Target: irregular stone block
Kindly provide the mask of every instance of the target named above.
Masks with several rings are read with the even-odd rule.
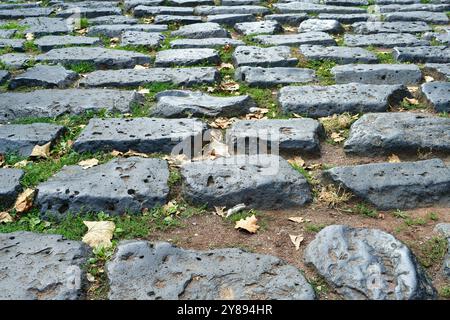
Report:
[[[68,18],[74,15],[78,15],[85,18],[93,18],[101,16],[117,15],[121,15],[121,9],[117,7],[93,7],[95,8],[89,7],[82,7],[76,6],[78,7],[73,7],[69,8],[56,12],[56,16],[59,17]]]
[[[415,36],[411,34],[403,33],[379,33],[375,34],[362,35],[358,34],[344,34],[344,42],[346,46],[353,47],[366,47],[370,46],[386,48],[390,48],[398,46],[424,46],[429,45],[429,41],[424,40],[420,40]]]
[[[422,92],[426,98],[429,104],[431,104],[437,112],[450,112],[450,82],[429,82],[422,84],[421,89]]]
[[[157,24],[171,24],[169,23],[187,24],[200,23],[202,22],[202,18],[198,16],[192,16],[188,15],[184,16],[178,15],[156,15],[154,18],[154,23]]]
[[[21,39],[0,39],[0,49],[3,49],[10,48],[14,51],[19,51],[23,52],[24,51],[24,47],[25,40]]]
[[[36,7],[32,8],[22,8],[7,10],[0,10],[0,19],[12,20],[25,18],[30,17],[48,16],[52,13],[54,9],[49,7]]]
[[[377,63],[378,61],[376,55],[369,51],[365,49],[356,47],[351,47],[351,48],[339,46],[328,46],[306,45],[301,45],[300,50],[301,54],[305,56],[309,60],[328,60],[333,61],[339,64],[362,63]]]
[[[128,31],[154,32],[162,32],[167,30],[167,25],[157,24],[132,24],[134,25],[126,24],[117,24],[113,25],[96,25],[88,28],[87,36],[103,36],[111,38],[116,37],[120,37],[123,32]]]
[[[196,48],[214,48],[228,46],[235,47],[245,45],[245,43],[241,40],[234,39],[228,38],[207,38],[205,39],[176,39],[171,41],[170,44],[171,48],[175,49]]]
[[[172,49],[159,51],[156,56],[155,63],[154,62],[155,67],[187,66],[191,66],[201,64],[211,64],[215,65],[220,63],[220,58],[217,50],[214,49],[202,48],[199,49],[196,48],[192,49]]]
[[[72,36],[71,35],[55,36],[49,35],[36,39],[34,42],[38,47],[41,51],[48,51],[52,49],[70,46],[94,46],[102,44],[100,38],[96,37]]]
[[[421,46],[419,47],[409,47],[401,48],[395,47],[393,50],[393,55],[396,60],[400,62],[407,62],[426,63],[424,62],[433,63],[450,63],[450,48],[443,46]]]
[[[15,89],[22,86],[30,87],[61,88],[65,88],[71,85],[77,78],[78,74],[72,71],[66,69],[61,66],[40,65],[36,65],[23,73],[17,76],[10,81],[9,86],[10,89]]]
[[[286,46],[271,47],[265,48],[254,46],[238,46],[235,50],[233,54],[233,62],[237,67],[244,66],[276,67],[295,67],[298,62],[298,59],[292,56],[290,48]]]
[[[359,22],[352,24],[352,30],[356,33],[362,34],[385,33],[420,33],[427,32],[433,29],[424,22],[420,21],[406,22],[408,21],[396,22],[382,22],[373,21],[369,22]]]
[[[388,22],[395,21],[422,21],[427,23],[436,24],[448,24],[449,20],[446,14],[441,12],[416,11],[410,12],[398,12],[386,13],[382,15],[384,21]]]
[[[33,57],[28,54],[24,53],[10,53],[6,54],[0,55],[0,61],[5,64],[8,68],[9,69],[19,69],[25,66],[32,58]]]
[[[272,34],[277,33],[282,31],[281,25],[276,21],[266,20],[268,21],[249,22],[239,23],[235,24],[234,29],[238,32],[245,35],[258,34]]]
[[[140,18],[148,16],[161,15],[193,15],[195,10],[191,7],[181,7],[159,6],[151,6],[139,5],[134,8],[133,13],[134,17]]]
[[[22,189],[20,181],[24,175],[24,171],[19,169],[5,168],[0,168],[0,178],[2,182],[0,185],[0,208],[4,210],[10,208],[14,204],[19,193]]]
[[[101,25],[128,24],[138,24],[139,20],[135,18],[127,16],[117,15],[113,15],[109,16],[103,16],[89,19],[89,25],[92,26]]]
[[[158,48],[160,44],[165,38],[161,33],[152,33],[136,31],[126,31],[122,33],[121,40],[121,45],[126,46],[144,46],[150,48]]]
[[[343,27],[342,26],[337,20],[325,19],[310,19],[303,21],[300,25],[297,32],[321,32],[336,33],[340,33],[344,31]]]
[[[307,32],[303,33],[296,34],[276,35],[259,35],[254,37],[254,40],[264,45],[270,45],[277,46],[281,45],[296,46],[304,44],[311,44],[328,46],[336,45],[335,39],[328,34],[324,32]]]
[[[292,14],[273,14],[267,15],[263,18],[266,20],[272,20],[276,21],[280,24],[282,25],[297,26],[303,21],[307,19],[308,19],[308,15],[305,13],[294,13]]]
[[[336,20],[343,24],[351,24],[356,22],[367,21],[368,21],[371,16],[371,15],[366,13],[352,14],[344,14],[322,13],[317,16],[318,19],[331,19]]]
[[[195,39],[208,38],[229,38],[229,34],[228,31],[221,27],[218,23],[207,22],[205,23],[197,23],[180,27],[177,31],[173,31],[170,35],[178,37],[183,37]]]
[[[361,13],[366,13],[366,10],[362,8],[352,7],[335,6],[331,5],[325,5],[303,2],[290,2],[288,3],[276,3],[272,6],[280,13],[332,13],[348,14]]]
[[[199,6],[195,7],[194,12],[197,15],[207,16],[208,15],[231,14],[243,14],[262,15],[266,14],[270,12],[268,8],[262,6],[244,5],[239,6]]]
[[[161,6],[166,1],[164,0],[125,0],[123,1],[124,9],[127,11],[129,11],[137,6],[141,5],[150,6]]]
[[[417,3],[412,4],[393,4],[378,6],[374,6],[374,11],[377,13],[400,12],[409,12],[426,11],[437,12],[448,11],[450,8],[450,4],[433,4]]]
[[[251,14],[219,14],[217,15],[208,15],[205,19],[209,22],[213,22],[228,26],[233,26],[237,23],[245,22],[249,22],[256,21],[255,15]]]
[[[10,73],[8,71],[4,70],[0,70],[0,84],[2,84],[7,81],[10,77]]]
[[[266,87],[275,86],[279,84],[284,84],[303,83],[310,82],[315,80],[315,71],[311,69],[297,68],[289,68],[277,67],[271,68],[253,67],[243,66],[236,69],[235,74],[235,79],[246,83],[251,86]]]
[[[62,18],[46,17],[37,17],[33,18],[27,18],[19,21],[19,25],[25,27],[24,33],[33,33],[37,37],[48,35],[66,34],[72,32],[74,29],[73,24],[67,20]]]

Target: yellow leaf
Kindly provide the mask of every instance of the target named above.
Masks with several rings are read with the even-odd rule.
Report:
[[[256,233],[259,228],[260,228],[257,224],[257,219],[255,215],[252,215],[252,216],[245,218],[247,219],[242,219],[236,222],[235,229],[243,229],[251,233]]]
[[[388,157],[388,162],[393,163],[397,163],[401,162],[401,161],[397,155],[393,154]]]
[[[304,218],[302,217],[289,217],[288,220],[294,222],[298,223],[302,223],[304,222]]]
[[[299,249],[301,243],[304,239],[303,235],[289,235],[290,238],[292,243],[293,243],[296,249],[296,250],[300,250]]]
[[[8,223],[13,222],[13,218],[11,216],[8,212],[0,212],[0,223]]]
[[[337,132],[332,132],[330,136],[333,141],[338,143],[343,141],[344,139],[345,141],[345,138],[341,136],[341,134]]]
[[[15,203],[14,208],[18,213],[22,213],[27,211],[32,207],[35,194],[35,190],[29,188],[19,195]]]
[[[98,165],[99,164],[99,160],[94,158],[93,159],[89,159],[82,161],[81,161],[77,164],[83,167],[83,169],[88,169]]]
[[[87,233],[83,236],[82,241],[92,247],[97,247],[101,246],[105,247],[109,247],[112,245],[111,241],[115,228],[114,222],[110,221],[82,221],[88,228]]]
[[[305,161],[299,156],[297,156],[293,158],[288,160],[289,163],[293,165],[296,165],[300,167],[304,167],[305,163]]]
[[[48,158],[50,154],[50,148],[51,142],[48,142],[48,143],[41,146],[37,145],[34,147],[30,155],[30,157],[43,158]]]
[[[408,103],[412,105],[416,105],[420,103],[419,102],[417,99],[413,98],[405,98],[405,99]]]
[[[30,161],[25,160],[21,160],[23,161],[20,161],[15,164],[14,165],[15,168],[21,168],[26,166],[29,162]]]

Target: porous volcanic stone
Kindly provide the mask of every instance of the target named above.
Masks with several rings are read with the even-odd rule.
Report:
[[[377,229],[355,228],[343,225],[331,225],[320,231],[306,249],[305,256],[305,262],[313,266],[336,290],[340,294],[346,299],[357,300],[401,300],[424,299],[434,299],[437,295],[430,280],[414,255],[409,248],[390,234]]]
[[[444,258],[443,267],[443,271],[446,276],[450,279],[450,223],[438,223],[434,229],[434,231],[440,233],[440,235],[446,238],[448,243],[447,246],[447,253]]]
[[[372,15],[366,13],[348,14],[337,14],[321,13],[316,17],[319,19],[331,19],[336,20],[343,24],[351,24],[356,22],[360,22],[367,21],[371,16]]]
[[[67,20],[62,18],[46,17],[33,17],[24,19],[18,22],[20,25],[24,27],[24,33],[33,33],[37,37],[48,35],[66,34],[72,32],[74,29],[73,23],[71,23]]]
[[[377,63],[378,60],[375,54],[365,49],[356,47],[329,46],[309,45],[301,45],[300,48],[300,53],[304,55],[308,60],[330,60],[335,62],[339,64],[362,63]]]
[[[273,14],[267,15],[263,18],[266,20],[273,20],[278,22],[279,24],[284,25],[293,26],[297,26],[303,21],[307,19],[308,19],[308,15],[305,13],[295,13],[291,14]]]
[[[292,46],[296,46],[304,44],[311,44],[328,46],[336,45],[334,38],[328,34],[324,32],[303,32],[305,33],[294,34],[272,35],[259,35],[254,37],[254,40],[264,45],[277,46],[287,45]]]
[[[393,50],[393,54],[395,59],[400,62],[405,62],[428,63],[450,63],[450,48],[446,46],[421,46],[419,47],[407,47],[399,48],[395,47]]]
[[[209,38],[228,38],[229,36],[228,31],[221,27],[218,23],[207,22],[205,23],[197,23],[180,27],[177,31],[171,32],[172,36],[190,38],[194,39]]]
[[[144,46],[150,48],[157,48],[164,39],[165,37],[160,33],[155,33],[136,31],[126,31],[122,33],[121,40],[121,45],[126,46]]]
[[[421,21],[432,24],[448,24],[449,20],[446,14],[442,12],[415,11],[409,12],[398,12],[384,13],[382,16],[384,21],[388,22],[397,21],[408,21],[406,22],[415,21]]]
[[[32,58],[33,57],[25,53],[10,53],[6,54],[0,55],[0,61],[6,65],[9,69],[19,69],[25,66]]]
[[[386,48],[390,48],[398,46],[424,46],[429,45],[429,41],[424,40],[420,40],[415,36],[411,34],[405,33],[379,33],[375,34],[370,34],[366,35],[358,34],[344,34],[344,42],[346,46],[353,47],[366,47],[370,46]]]
[[[92,45],[93,46],[102,44],[100,38],[96,37],[73,36],[69,35],[56,36],[54,35],[48,35],[50,36],[45,36],[35,40],[34,42],[38,47],[41,51],[48,51],[52,49],[57,48],[69,46],[88,46]]]
[[[52,13],[54,9],[49,7],[38,7],[34,8],[22,8],[7,10],[0,10],[0,19],[14,20],[15,19],[21,19],[29,17],[47,16],[51,14]]]
[[[266,87],[274,86],[280,84],[304,83],[315,80],[315,71],[311,69],[299,68],[291,68],[277,67],[271,68],[253,67],[243,66],[236,69],[235,74],[236,79],[247,83],[251,86]]]
[[[325,5],[303,2],[290,2],[288,3],[276,3],[272,6],[280,13],[311,13],[315,14],[320,13],[338,13],[345,14],[362,13],[366,13],[366,9],[355,7],[338,6],[330,5]]]
[[[319,31],[333,33],[339,33],[345,30],[343,28],[342,26],[337,20],[327,19],[310,19],[303,21],[300,25],[297,32],[310,32]]]
[[[264,21],[250,22],[239,23],[235,24],[234,29],[238,32],[245,35],[258,34],[273,34],[282,31],[281,25],[277,21],[268,20]]]
[[[434,108],[438,112],[450,112],[450,82],[429,82],[422,84],[421,89],[422,93],[423,93],[427,100]]]
[[[372,22],[359,22],[352,24],[352,28],[355,33],[365,34],[380,33],[419,33],[426,32],[432,30],[426,23],[421,21],[414,22],[408,22],[404,21],[400,22],[382,22],[374,21]]]
[[[217,64],[221,61],[217,50],[208,48],[191,48],[189,49],[172,49],[159,51],[156,56],[155,62],[155,66],[158,67],[185,66],[189,66],[201,64]]]
[[[10,48],[15,51],[19,51],[23,52],[24,50],[24,46],[25,40],[21,39],[0,39],[0,49]]]
[[[199,6],[195,7],[194,12],[196,15],[200,15],[204,16],[208,15],[231,14],[243,14],[262,15],[266,14],[270,12],[268,8],[262,6],[244,5],[239,6]]]
[[[381,210],[400,209],[406,209],[436,205],[450,206],[450,169],[439,159],[433,159],[424,161],[393,163],[377,163],[353,166],[337,167],[324,171],[324,178],[346,188],[362,199],[369,202]]]
[[[79,76],[75,72],[68,70],[61,66],[40,65],[36,65],[25,72],[17,76],[10,81],[9,86],[10,89],[14,89],[21,86],[36,87],[55,88],[53,87],[63,88],[68,87]]]
[[[208,15],[205,19],[209,22],[213,22],[228,26],[233,26],[237,23],[244,22],[251,22],[256,20],[255,16],[251,14],[219,14],[217,15]]]
[[[225,46],[229,46],[233,47],[242,46],[246,44],[241,40],[234,39],[228,38],[206,38],[204,39],[176,39],[171,41],[170,44],[171,48],[175,49],[196,48],[221,48]]]
[[[195,9],[191,7],[181,7],[159,6],[153,6],[139,5],[134,8],[133,13],[135,17],[139,18],[158,15],[193,15]]]
[[[298,59],[292,56],[290,48],[286,46],[271,47],[265,48],[254,46],[238,46],[235,50],[233,54],[233,61],[236,66],[248,66],[271,67],[295,67],[298,62]]]
[[[114,300],[130,299],[145,300],[168,299],[202,300],[223,299],[293,299],[310,300],[315,299],[315,292],[298,269],[273,256],[251,253],[235,248],[229,248],[204,251],[185,250],[164,242],[151,243],[146,241],[135,241],[120,241],[116,254],[106,265],[110,288],[109,299]]]
[[[112,15],[108,16],[103,16],[89,19],[89,24],[90,26],[103,25],[126,24],[138,24],[139,20],[135,18],[127,16],[117,15]]]
[[[131,31],[154,32],[162,32],[167,30],[167,25],[158,24],[116,24],[114,25],[96,25],[88,28],[87,36],[103,36],[111,38],[116,37],[120,37],[123,31]]]
[[[2,84],[9,79],[10,75],[10,73],[8,71],[4,70],[0,70],[0,84]]]
[[[157,24],[168,24],[172,23],[185,24],[202,23],[202,18],[198,16],[176,15],[156,15],[154,19],[154,23]]]
[[[19,193],[22,189],[20,181],[24,174],[22,170],[18,169],[4,168],[0,168],[0,178],[2,182],[0,185],[0,209],[6,209],[13,205]]]
[[[67,18],[74,15],[78,15],[84,18],[93,18],[102,16],[119,15],[121,14],[121,9],[117,7],[89,7],[75,6],[77,7],[72,7],[56,12],[56,16],[59,17]]]

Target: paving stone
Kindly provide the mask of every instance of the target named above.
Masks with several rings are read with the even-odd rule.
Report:
[[[66,48],[56,48],[35,57],[36,61],[58,64],[68,65],[86,62],[91,63],[98,68],[116,69],[127,68],[131,68],[137,65],[147,64],[151,62],[151,57],[144,54],[132,51],[110,49],[99,47],[70,47]]]
[[[49,7],[46,8],[42,7],[35,7],[31,8],[22,8],[6,10],[0,10],[0,19],[7,19],[11,20],[16,19],[22,19],[28,17],[48,16],[52,13],[54,9]]]
[[[394,163],[377,163],[353,166],[335,167],[331,169],[324,171],[324,178],[349,190],[360,198],[370,203],[381,210],[402,209],[409,209],[418,207],[435,206],[450,206],[450,169],[439,159],[432,159],[423,161]]]
[[[343,225],[330,225],[321,230],[307,247],[305,253],[305,262],[315,268],[321,276],[327,280],[344,299],[355,300],[400,300],[435,299],[437,294],[430,279],[409,248],[390,234],[377,229],[355,228]]]
[[[76,300],[84,298],[87,287],[87,283],[85,267],[91,254],[89,247],[80,241],[67,240],[60,235],[43,234],[19,231],[17,232],[0,234],[0,267],[2,274],[0,281],[0,300]]]
[[[300,53],[305,56],[309,60],[328,60],[333,61],[339,64],[362,63],[377,63],[378,61],[376,55],[366,49],[355,47],[330,46],[306,45],[301,45],[300,48]]]
[[[66,166],[48,180],[38,185],[37,190],[36,204],[40,206],[41,213],[46,216],[62,217],[68,214],[77,214],[87,212],[102,212],[118,215],[129,213],[141,213],[143,209],[164,205],[167,200],[169,189],[167,182],[169,175],[167,162],[161,159],[151,158],[129,157],[131,158],[118,158],[104,164],[85,169],[78,165]]]
[[[369,5],[369,1],[367,0],[324,0],[319,3],[322,3],[326,5],[346,6],[365,6]]]
[[[193,16],[169,15],[156,15],[154,18],[154,23],[157,24],[166,24],[175,23],[184,24],[201,23],[202,21],[201,17],[197,16]]]
[[[383,112],[387,111],[388,107],[396,101],[401,101],[407,94],[405,87],[398,85],[373,85],[354,83],[349,84],[325,86],[290,86],[281,88],[277,98],[279,104],[283,112],[288,114],[291,113],[303,114],[314,118],[323,117],[346,112],[355,113],[378,112]]]
[[[450,48],[446,46],[422,46],[418,47],[411,47],[399,48],[395,47],[393,50],[393,54],[395,59],[400,62],[433,63],[450,63]]]
[[[117,252],[107,264],[106,268],[109,280],[109,299],[114,300],[132,299],[137,300],[180,299],[186,300],[245,299],[289,299],[310,300],[315,299],[315,292],[298,269],[273,256],[251,253],[235,248],[218,249],[206,251],[199,251],[180,249],[167,242],[150,243],[146,241],[134,241],[124,241],[119,243]]]
[[[316,79],[314,70],[302,68],[294,68],[277,67],[271,68],[253,67],[243,66],[235,70],[235,79],[244,82],[251,86],[264,87],[269,87],[283,84],[304,83],[313,81]]]
[[[27,18],[19,21],[19,25],[26,27],[24,33],[34,33],[35,37],[39,37],[47,35],[66,34],[74,31],[73,24],[69,23],[66,19],[50,17],[34,17],[32,18]]]
[[[266,20],[272,20],[276,21],[282,25],[297,26],[303,21],[309,18],[307,14],[305,13],[294,13],[292,14],[272,14],[264,16],[265,21]]]
[[[230,149],[239,154],[255,154],[268,152],[268,150],[299,154],[316,155],[320,153],[320,138],[325,135],[323,126],[316,120],[304,118],[302,119],[281,119],[259,120],[244,120],[233,123],[226,133],[226,139]]]
[[[164,0],[125,0],[123,1],[124,9],[127,11],[129,11],[137,6],[141,5],[148,6],[161,6],[166,1]]]
[[[93,7],[95,8],[87,7],[82,7],[76,6],[78,7],[73,7],[69,8],[56,12],[56,17],[61,17],[66,18],[70,17],[74,15],[78,15],[85,18],[93,18],[102,16],[119,15],[121,14],[121,9],[117,7]]]
[[[421,89],[422,92],[426,98],[429,104],[431,104],[437,112],[450,112],[450,82],[429,82],[422,84]]]
[[[271,47],[265,48],[254,46],[238,46],[235,50],[233,54],[233,62],[235,66],[249,66],[272,67],[295,67],[298,62],[298,59],[292,56],[290,48],[286,46]]]
[[[444,275],[446,275],[449,279],[450,277],[450,223],[438,223],[434,229],[434,231],[440,233],[440,235],[446,238],[448,243],[447,246],[447,252],[444,258],[443,265],[443,269]]]
[[[0,9],[4,10],[8,9],[23,8],[27,8],[38,7],[41,5],[38,3],[4,3],[0,4]]]
[[[19,193],[22,189],[20,181],[24,174],[24,171],[19,169],[5,168],[0,168],[0,177],[2,182],[0,185],[0,208],[4,209],[8,209],[10,207],[14,204]]]
[[[378,5],[382,5],[399,4],[408,4],[419,3],[422,1],[420,0],[375,0],[375,2],[374,3]]]
[[[450,236],[450,223],[438,223],[435,227],[433,231],[439,233],[446,238],[449,238]]]
[[[7,81],[10,77],[10,73],[8,71],[4,70],[0,70],[0,84],[2,84]]]
[[[66,130],[64,127],[57,125],[46,123],[34,123],[30,124],[20,124],[0,125],[0,154],[15,153],[23,157],[28,157],[36,145],[44,145],[50,142],[52,146],[62,135]]]
[[[450,4],[431,4],[416,3],[412,4],[394,4],[378,6],[374,6],[374,11],[377,13],[402,12],[426,11],[436,12],[440,12],[447,11],[450,9]]]
[[[387,13],[383,14],[383,21],[389,22],[394,21],[422,21],[433,24],[448,24],[449,20],[446,14],[441,12],[416,11],[411,12],[397,12]]]
[[[208,15],[205,19],[209,22],[213,22],[228,26],[233,26],[237,23],[245,22],[249,22],[256,21],[256,19],[254,15],[250,14],[220,14],[216,15]]]
[[[422,114],[406,112],[390,112],[388,113],[365,114],[352,125],[350,129],[350,134],[344,145],[344,152],[351,154],[356,154],[365,156],[405,153],[417,154],[417,150],[426,151],[450,152],[450,119]]]
[[[9,38],[13,37],[16,32],[16,30],[8,30],[0,29],[0,38]]]
[[[340,23],[347,24],[351,24],[357,22],[367,21],[371,16],[371,15],[366,13],[350,14],[342,14],[326,13],[322,13],[317,16],[318,19],[331,19],[339,21]]]
[[[222,0],[221,3],[221,5],[226,6],[233,6],[250,5],[257,5],[261,3],[261,1],[259,0]]]
[[[245,45],[245,43],[241,40],[234,39],[228,38],[207,38],[205,39],[175,39],[170,42],[170,47],[174,49],[195,48],[215,48],[219,47],[221,48],[227,45],[228,46],[235,47]]]
[[[0,39],[0,49],[10,48],[15,51],[24,51],[24,46],[25,40],[21,39]]]
[[[191,66],[201,64],[209,64],[215,65],[220,63],[220,58],[218,54],[218,51],[214,49],[204,48],[196,49],[198,48],[190,49],[172,49],[159,51],[156,55],[155,64],[154,62],[155,67],[187,66]]]
[[[315,19],[310,19],[303,21],[300,25],[297,32],[316,32],[320,31],[323,32],[336,33],[340,33],[344,31],[343,27],[342,26],[337,20]]]
[[[311,44],[328,46],[336,45],[334,38],[328,34],[324,32],[307,32],[303,33],[295,34],[271,35],[259,35],[254,37],[254,40],[264,45],[276,45],[280,46],[283,45],[296,46],[304,44]]]
[[[10,53],[6,54],[0,55],[0,61],[6,65],[9,69],[19,69],[25,66],[32,58],[33,57],[25,53]]]
[[[102,89],[67,89],[63,90],[59,89],[45,89],[26,92],[12,92],[0,93],[0,124],[17,119],[24,118],[52,118],[66,114],[82,114],[88,111],[97,111],[106,110],[110,112],[116,112],[125,113],[130,112],[131,107],[142,101],[142,96],[133,91],[125,91]]]
[[[200,15],[204,16],[208,15],[231,14],[243,14],[262,15],[270,13],[269,9],[265,7],[261,6],[245,5],[240,6],[199,6],[195,7],[194,12],[196,15]]]
[[[135,31],[125,31],[121,37],[121,45],[126,46],[144,46],[150,48],[158,48],[161,43],[165,37],[160,33],[154,33]]]
[[[133,15],[138,18],[146,17],[150,16],[159,15],[194,15],[194,8],[190,7],[181,7],[159,6],[148,6],[140,5],[135,7],[133,11]]]
[[[66,69],[61,66],[36,65],[25,72],[15,77],[10,81],[9,86],[10,89],[15,89],[22,86],[27,87],[39,87],[52,88],[56,87],[61,88],[65,88],[69,86],[77,79],[78,75],[74,72]]]
[[[103,25],[125,24],[138,24],[139,20],[135,18],[127,16],[117,15],[113,15],[109,16],[103,16],[89,19],[88,21],[90,26]]]
[[[241,155],[202,161],[186,163],[181,169],[183,180],[182,192],[184,199],[192,203],[201,205],[230,207],[244,202],[247,207],[261,209],[276,209],[302,206],[312,200],[310,189],[306,180],[303,176],[290,166],[288,162],[282,158],[274,155]]]
[[[268,21],[247,22],[241,23],[237,23],[234,27],[235,30],[240,33],[245,35],[258,34],[272,34],[277,33],[282,31],[281,25],[276,21],[266,20]]]
[[[450,42],[450,34],[448,30],[446,33],[434,32],[427,32],[422,35],[422,38],[429,41],[434,40],[439,42],[443,44],[449,44]]]
[[[445,64],[431,63],[426,63],[423,70],[425,74],[431,74],[434,79],[437,80],[442,81],[446,81],[450,80],[450,63]]]
[[[433,29],[424,22],[420,21],[410,22],[403,21],[401,22],[359,22],[352,24],[352,28],[355,33],[365,34],[380,33],[420,33],[427,32]]]
[[[217,23],[205,22],[207,23],[197,23],[180,27],[177,31],[173,31],[170,35],[177,37],[184,37],[193,39],[212,38],[229,38],[230,36],[227,30],[223,28]]]
[[[187,6],[206,5],[215,5],[214,0],[168,0],[167,3],[171,6]]]
[[[398,84],[411,85],[420,83],[422,80],[422,74],[420,69],[417,65],[411,64],[351,64],[347,65],[334,66],[331,70],[331,72],[334,76],[336,83],[349,83],[354,82],[372,84]]]
[[[344,34],[344,42],[346,46],[353,47],[357,46],[362,47],[374,46],[375,47],[390,48],[398,46],[424,46],[429,45],[429,41],[424,40],[420,40],[415,36],[411,34],[403,33],[379,33],[375,34],[362,35],[358,34]]]
[[[38,47],[41,51],[48,51],[57,48],[65,47],[70,46],[97,46],[102,43],[99,37],[94,37],[77,36],[67,35],[60,35],[62,36],[49,35],[36,39],[34,42]]]
[[[162,32],[167,30],[167,25],[145,24],[136,24],[132,25],[126,24],[118,24],[114,25],[97,25],[88,28],[87,36],[103,36],[111,38],[116,37],[120,37],[123,32],[128,31],[156,32]]]
[[[153,68],[137,70],[137,69],[110,70],[106,71],[97,71],[87,74],[80,82],[80,86],[91,87],[135,87],[153,83],[171,83],[175,85],[191,86],[196,85],[213,84],[219,80],[220,75],[216,68],[210,67],[194,67],[190,68]]]
[[[273,8],[274,8],[280,13],[318,13],[316,14],[325,13],[336,13],[345,14],[362,13],[366,13],[366,10],[362,8],[352,7],[335,6],[331,5],[325,5],[303,2],[291,2],[287,3],[277,3],[273,4]]]
[[[170,90],[161,92],[156,95],[157,104],[151,110],[151,114],[156,117],[173,118],[196,117],[233,117],[243,115],[250,112],[250,108],[257,106],[251,97],[246,95],[227,97],[217,97],[209,95],[200,91],[176,90]]]

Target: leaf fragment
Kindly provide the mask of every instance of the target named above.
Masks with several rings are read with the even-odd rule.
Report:
[[[28,211],[32,207],[36,190],[35,189],[27,188],[25,191],[20,194],[16,200],[14,207],[16,211],[16,212],[21,213]]]
[[[77,164],[79,165],[84,169],[88,169],[98,165],[99,164],[99,160],[94,158],[90,159],[89,159],[82,161],[81,161]]]
[[[113,236],[115,228],[114,222],[110,221],[82,221],[88,228],[87,233],[83,236],[82,241],[90,246],[94,248],[102,246],[103,247],[109,247],[112,245],[111,240]]]
[[[37,145],[34,147],[30,155],[30,157],[39,158],[48,158],[50,155],[50,148],[51,142],[49,142],[41,146]]]
[[[289,235],[291,241],[294,245],[297,251],[298,250],[299,250],[301,244],[304,239],[303,235],[293,235],[289,234]]]
[[[253,215],[251,216],[240,220],[236,222],[235,227],[235,229],[242,229],[247,231],[251,233],[256,233],[260,226],[257,225],[257,219],[255,215]]]
[[[13,218],[11,216],[8,212],[0,212],[0,223],[8,223],[13,222]]]

